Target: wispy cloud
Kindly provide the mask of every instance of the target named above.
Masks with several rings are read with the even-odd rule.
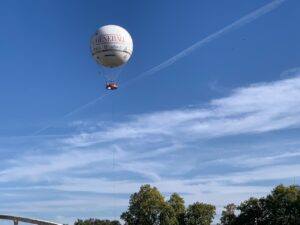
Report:
[[[230,158],[223,158],[210,161],[206,162],[209,164],[218,164],[233,165],[237,167],[244,168],[255,168],[268,165],[279,163],[286,163],[290,161],[292,160],[290,159],[300,158],[300,151],[295,151],[293,152],[288,152],[280,154],[269,155],[263,156],[265,155],[259,156],[253,156],[245,154],[246,155],[241,155]]]
[[[125,171],[145,176],[153,180],[161,180],[160,173],[170,170],[170,166],[174,167],[173,174],[181,174],[175,171],[185,171],[192,170],[193,165],[181,167],[172,162],[176,161],[181,154],[195,142],[214,138],[245,134],[264,133],[282,129],[295,128],[300,127],[300,84],[299,69],[293,71],[294,77],[273,82],[255,84],[233,90],[229,96],[213,100],[205,107],[158,112],[131,117],[127,122],[111,124],[110,128],[96,127],[93,123],[93,128],[78,135],[74,135],[70,138],[66,137],[57,138],[56,143],[63,152],[59,154],[43,155],[25,156],[9,162],[9,168],[2,170],[0,174],[0,181],[4,182],[15,179],[30,178],[34,179],[38,177],[63,171],[69,171],[90,166],[95,170],[94,164],[102,164],[97,171],[107,171],[107,160],[116,160],[114,167],[121,171]],[[256,165],[271,164],[277,159],[290,156],[286,155],[267,157],[261,162],[255,159]],[[167,166],[161,163],[160,157],[170,155],[171,152],[173,158],[166,158]],[[88,127],[87,123],[81,122],[72,124],[72,126],[80,126],[84,123],[84,128]],[[230,160],[237,165],[241,158],[237,157]],[[243,159],[244,166],[252,160]],[[299,153],[289,153],[294,156]]]
[[[91,133],[84,133],[65,140],[66,142],[75,146],[88,146],[103,142],[118,141],[133,139],[135,140],[157,138],[189,141],[233,135],[261,133],[290,128],[296,128],[300,126],[300,71],[297,70],[293,78],[285,79],[273,82],[256,84],[236,89],[227,97],[212,100],[206,107],[202,107],[191,109],[185,109],[159,112],[141,115],[134,117],[131,121],[119,124],[115,124],[109,129]]]
[[[232,173],[233,174],[218,176],[213,176],[209,178],[206,177],[202,179],[199,179],[199,182],[203,181],[206,182],[210,180],[210,181],[217,182],[224,182],[224,183],[228,182],[232,184],[243,184],[257,181],[280,180],[296,177],[300,176],[300,165],[298,164],[288,164],[284,165],[268,166],[264,168],[255,169],[248,171]]]
[[[101,121],[93,121],[90,127],[87,121],[72,122],[70,127],[81,133],[70,136],[57,136],[49,140],[47,136],[38,138],[40,150],[23,152],[9,159],[3,160],[0,175],[1,188],[7,193],[2,204],[8,210],[13,209],[17,212],[28,214],[30,210],[53,212],[58,209],[71,213],[77,208],[87,215],[92,202],[93,208],[110,215],[103,205],[99,206],[96,202],[109,202],[108,208],[117,207],[118,214],[126,208],[129,195],[137,190],[142,183],[149,183],[158,187],[166,196],[172,192],[182,193],[188,204],[196,200],[208,202],[218,205],[221,210],[222,205],[233,201],[238,203],[251,195],[258,196],[268,193],[272,186],[264,182],[274,183],[300,177],[300,168],[297,162],[300,158],[300,147],[299,136],[279,139],[269,143],[267,138],[261,142],[237,142],[242,137],[252,137],[267,135],[276,131],[286,132],[290,129],[300,129],[300,69],[295,69],[292,76],[273,82],[255,84],[235,89],[227,96],[212,100],[205,105],[184,109],[164,111],[132,116],[122,122],[111,122],[109,127],[103,126]],[[9,199],[22,198],[19,194],[23,191],[33,198],[46,192],[60,193],[61,201],[56,199],[32,200],[32,209],[25,209],[23,203],[9,205]],[[213,149],[211,142],[233,137],[236,141],[235,150],[231,153],[233,146],[223,144]],[[27,192],[34,189],[34,194]],[[27,203],[29,199],[23,199]]]

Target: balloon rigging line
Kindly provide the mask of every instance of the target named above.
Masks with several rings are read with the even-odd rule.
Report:
[[[287,0],[275,0],[267,4],[239,19],[216,32],[210,35],[199,41],[187,48],[183,50],[174,56],[168,59],[162,63],[140,74],[131,80],[123,84],[123,88],[124,88],[145,77],[149,76],[166,68],[172,65],[181,59],[189,55],[196,50],[219,38],[225,34],[232,31],[242,27],[254,21],[264,15],[272,11],[278,7]],[[69,117],[81,111],[103,99],[105,97],[112,93],[110,92],[104,94],[97,98],[73,110],[65,115],[65,117]],[[50,126],[41,129],[33,133],[36,135],[49,128]]]
[[[71,116],[83,110],[91,105],[92,105],[99,101],[108,95],[112,93],[110,92],[108,92],[95,99],[81,106],[76,108],[70,112],[63,116],[66,118]],[[53,126],[50,125],[46,126],[32,133],[31,136],[39,136],[39,134],[40,134],[44,131],[52,127]]]
[[[65,115],[65,117],[69,117],[77,113],[78,112],[83,110],[91,105],[92,105],[101,100],[110,94],[112,93],[110,92],[108,92],[95,99],[75,109]]]

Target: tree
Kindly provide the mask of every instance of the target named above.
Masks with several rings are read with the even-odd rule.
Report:
[[[185,211],[184,200],[183,198],[178,195],[180,194],[174,193],[170,196],[168,203],[173,209],[174,210],[177,221],[176,224],[179,225],[184,225],[185,223],[184,219],[185,215]]]
[[[174,210],[171,206],[166,203],[162,209],[159,217],[160,219],[160,225],[178,225],[178,221],[176,217],[175,211]]]
[[[299,187],[294,185],[286,187],[282,185],[278,185],[271,193],[271,194],[266,197],[266,206],[268,214],[267,215],[269,224],[279,225],[300,224],[300,191]]]
[[[174,210],[165,203],[164,198],[161,194],[156,188],[149,185],[142,185],[138,193],[131,194],[128,210],[121,215],[121,219],[125,221],[126,225],[155,225],[166,224],[167,221],[171,225],[175,225],[174,221],[176,221],[175,216]]]
[[[186,216],[185,219],[186,225],[210,225],[214,217],[216,209],[216,207],[212,205],[203,203],[202,203],[197,202],[189,206],[186,212]]]
[[[282,185],[278,185],[267,197],[258,199],[256,198],[251,198],[244,202],[240,204],[237,208],[240,212],[235,221],[234,225],[283,225],[300,224],[300,191],[299,187],[295,186],[290,186],[286,187]]]
[[[224,207],[226,209],[222,211],[222,215],[220,219],[221,222],[220,225],[234,225],[235,223],[236,217],[235,212],[237,208],[237,206],[235,204],[231,203],[229,204]]]
[[[240,212],[239,216],[236,219],[236,224],[247,225],[266,225],[265,216],[266,209],[265,208],[265,201],[263,198],[259,199],[251,197],[251,198],[247,200],[240,204],[237,208]]]

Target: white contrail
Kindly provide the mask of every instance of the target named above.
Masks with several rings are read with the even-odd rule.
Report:
[[[133,79],[123,84],[123,88],[130,85],[140,79],[153,74],[170,66],[176,62],[184,57],[189,55],[194,51],[219,38],[225,34],[229,32],[239,28],[245,25],[254,21],[264,15],[270,12],[278,7],[287,0],[275,0],[268,4],[263,6],[260,8],[239,19],[216,32],[197,42],[191,46],[185,49],[179,53],[160,64],[140,74]],[[75,109],[64,116],[67,117],[71,116],[81,111],[91,105],[92,105],[106,97],[109,93],[103,95]],[[49,127],[45,127],[34,133],[35,135],[40,133]]]
[[[123,88],[130,85],[138,80],[142,78],[153,74],[170,66],[179,60],[186,56],[190,54],[194,51],[204,46],[210,42],[219,38],[223,35],[227,33],[243,26],[254,21],[255,20],[277,8],[278,7],[287,0],[275,0],[268,4],[267,4],[230,24],[218,31],[197,42],[169,59],[158,65],[140,74],[135,78],[122,85]],[[102,99],[107,95],[98,98],[84,105],[84,107],[80,107],[74,110],[70,113],[68,115],[76,113],[84,109],[88,106],[97,102]]]
[[[194,51],[202,47],[227,33],[243,26],[249,23],[250,23],[273,10],[278,7],[287,0],[276,0],[252,12],[245,16],[230,24],[218,31],[197,42],[191,46],[185,49],[179,53],[160,64],[147,71],[142,73],[139,75],[134,79],[128,82],[127,85],[128,85],[133,82],[146,76],[152,75],[153,74],[161,70],[170,66],[179,60],[186,56],[190,54]]]

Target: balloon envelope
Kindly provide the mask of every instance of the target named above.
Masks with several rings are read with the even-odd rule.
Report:
[[[96,31],[91,40],[90,46],[92,54],[97,63],[102,65],[106,67],[117,67],[126,63],[129,59],[132,53],[133,49],[133,44],[132,39],[129,33],[123,28],[119,26],[115,25],[107,25],[101,27]]]

